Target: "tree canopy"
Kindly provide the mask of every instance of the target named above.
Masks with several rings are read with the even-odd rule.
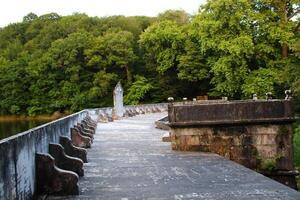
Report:
[[[187,97],[191,98],[203,94],[209,94],[216,97],[225,96],[234,99],[249,98],[254,93],[263,99],[266,92],[272,92],[275,97],[283,97],[283,90],[291,88],[295,93],[296,100],[300,101],[300,0],[208,0],[195,15],[190,15],[181,10],[169,10],[155,17],[135,16],[131,17],[117,16],[97,18],[78,13],[68,16],[61,16],[55,13],[51,13],[40,16],[30,13],[24,17],[22,22],[11,24],[0,29],[0,113],[5,114],[21,114],[32,115],[58,112],[72,112],[91,107],[110,106],[112,102],[112,91],[116,83],[121,80],[125,88],[125,102],[129,104],[165,101],[168,96],[178,98]]]

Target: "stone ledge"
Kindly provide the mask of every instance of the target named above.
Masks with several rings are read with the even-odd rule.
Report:
[[[168,126],[173,127],[180,127],[207,126],[227,125],[235,125],[254,124],[272,124],[276,123],[277,124],[292,123],[298,121],[300,121],[300,118],[290,117],[292,118],[273,118],[255,119],[235,120],[229,120],[209,121],[200,121],[180,122],[171,122],[167,123]]]
[[[203,104],[188,104],[190,103],[179,105],[173,104],[169,104],[169,119],[170,123],[175,123],[182,122],[180,123],[197,122],[216,122],[220,123],[237,122],[244,122],[260,120],[273,121],[277,119],[281,120],[284,119],[294,119],[293,101],[289,100],[261,100],[257,101],[249,100],[243,101],[237,101],[215,102],[210,102]]]

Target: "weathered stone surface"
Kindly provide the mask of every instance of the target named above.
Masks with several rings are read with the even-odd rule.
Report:
[[[71,139],[73,144],[78,147],[89,148],[91,147],[91,138],[90,138],[86,136],[81,135],[79,130],[76,128],[71,128]]]
[[[39,194],[60,195],[78,195],[79,191],[77,183],[78,183],[78,178],[77,174],[70,171],[59,169],[59,168],[55,166],[55,162],[53,157],[48,154],[41,154],[37,153],[36,156],[36,167],[37,191]]]
[[[115,119],[111,116],[107,115],[108,122],[113,122],[114,120]]]
[[[156,128],[159,128],[160,129],[169,131],[170,129],[170,127],[168,123],[168,117],[165,117],[159,120],[155,121]]]
[[[87,153],[86,149],[74,146],[72,143],[72,141],[67,137],[60,137],[59,143],[63,146],[66,154],[70,156],[79,158],[80,159],[85,163],[87,163]]]
[[[133,109],[132,112],[134,116],[137,115],[141,114],[135,109]]]
[[[77,175],[82,176],[84,175],[83,165],[83,161],[81,159],[69,156],[65,154],[63,146],[59,144],[49,144],[49,153],[55,160],[55,162],[56,166],[62,169],[75,172]]]
[[[95,133],[96,128],[91,124],[88,122],[84,120],[81,122],[86,129],[91,131],[92,134],[96,134]]]
[[[171,142],[170,133],[167,133],[162,136],[162,141],[165,142]]]
[[[295,186],[297,186],[297,183],[295,179],[295,176],[299,176],[299,172],[297,171],[274,171],[276,172],[268,171],[260,171],[260,173],[270,178],[286,185],[296,190],[299,189]]]
[[[294,119],[291,101],[279,100],[274,100],[270,101],[249,101],[217,102],[198,104],[177,104],[169,106],[169,117],[171,129],[172,150],[191,151],[203,151],[216,153],[223,156],[228,159],[235,161],[249,168],[257,170],[288,171],[294,170],[293,161],[293,151],[292,136],[293,134],[292,123]]]
[[[112,108],[108,107],[108,108],[87,109],[77,113],[70,115],[35,128],[18,134],[0,141],[0,199],[3,200],[19,199],[30,200],[36,192],[35,167],[36,169],[35,156],[36,152],[48,153],[48,143],[59,143],[59,137],[62,136],[71,137],[70,128],[74,127],[74,125],[82,120],[87,116],[91,116],[94,120],[98,114],[102,114],[111,118],[111,112]],[[150,106],[162,107],[166,107],[168,104],[154,104]],[[137,105],[136,107],[147,107],[150,105]],[[127,108],[133,109],[132,105],[124,107]]]
[[[88,137],[92,140],[90,141],[93,142],[93,138],[94,138],[93,134],[89,131],[89,132],[85,129],[83,128],[81,123],[78,123],[78,124],[74,126],[74,129],[78,130],[81,135]]]
[[[106,123],[108,122],[108,118],[107,115],[102,114],[101,113],[98,117],[97,121],[99,122]]]
[[[37,152],[48,153],[48,143],[58,143],[60,135],[70,137],[70,129],[73,125],[84,118],[88,113],[87,109],[84,111],[68,116],[26,131],[0,141],[0,200],[12,200],[14,199],[31,200],[36,192],[36,174],[35,170],[36,168],[35,155]]]
[[[131,115],[127,109],[124,113],[124,117],[126,118],[131,117],[133,117],[129,115]]]
[[[280,134],[280,127],[285,127],[291,131],[291,125],[248,125],[246,126],[229,126],[207,127],[176,128],[172,128],[171,132],[172,144],[172,148],[175,150],[190,151],[196,150],[216,153],[253,169],[259,169],[261,166],[263,161],[267,159],[274,159],[274,167],[279,170],[294,170],[293,163],[292,147],[291,132],[284,134]],[[266,127],[273,132],[266,135],[262,130],[266,129]]]
[[[93,146],[94,148],[88,150],[89,159],[89,163],[85,164],[85,176],[79,180],[80,190],[80,196],[62,197],[50,197],[49,200],[57,199],[66,200],[78,200],[143,199],[158,199],[162,200],[175,199],[232,200],[296,200],[300,199],[300,194],[296,191],[242,166],[215,154],[195,152],[186,152],[172,151],[169,144],[161,141],[161,137],[166,133],[166,131],[155,129],[154,122],[166,115],[157,113],[155,114],[139,115],[134,117],[115,121],[112,123],[101,124],[97,129]]]
[[[91,137],[92,140],[94,136],[93,137],[94,132],[95,131],[91,129],[87,126],[82,123],[78,123],[77,126],[77,128],[81,129],[79,130],[85,133],[83,134],[89,134],[87,136]]]
[[[169,109],[169,121],[171,126],[192,125],[210,125],[225,124],[248,123],[257,123],[261,122],[263,123],[271,121],[271,123],[275,121],[294,121],[294,114],[293,110],[292,101],[280,100],[269,100],[267,101],[222,101],[218,102],[214,101],[213,102],[207,101],[206,103],[196,104],[170,104]]]
[[[92,124],[96,129],[97,125],[97,122],[94,120],[88,115],[84,120],[85,120],[89,123]]]

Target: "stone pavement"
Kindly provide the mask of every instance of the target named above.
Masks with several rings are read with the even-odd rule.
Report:
[[[163,117],[167,113],[157,113],[153,114],[139,115],[134,117],[107,123],[99,123],[92,148],[88,150],[88,163],[84,165],[85,175],[79,180],[80,196],[58,197],[49,197],[46,199],[57,200],[65,199],[90,200],[131,200],[136,199],[163,200],[172,199],[179,200],[194,199],[219,200],[300,200],[300,193],[240,165],[214,154],[194,152],[180,152],[172,151],[169,143],[165,143],[161,142],[161,138],[167,132],[154,128],[154,121]]]

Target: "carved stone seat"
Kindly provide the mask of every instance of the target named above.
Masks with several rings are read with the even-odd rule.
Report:
[[[80,131],[75,127],[73,128],[71,128],[71,139],[73,144],[78,147],[89,148],[91,147],[91,142],[92,144],[91,138],[86,136],[81,135]]]
[[[78,195],[79,193],[79,189],[77,184],[78,182],[78,175],[75,173],[71,171],[63,170],[59,168],[55,165],[55,161],[53,157],[49,154],[45,154],[37,153],[36,156],[36,176],[37,184],[36,182],[37,190],[38,194],[59,195]]]
[[[64,147],[65,153],[70,156],[79,158],[80,159],[85,163],[87,163],[87,153],[86,149],[74,146],[72,143],[72,141],[67,137],[60,137],[60,141],[59,139],[60,144]]]
[[[79,175],[79,176],[83,176],[84,174],[83,166],[83,162],[81,159],[69,156],[65,154],[63,146],[59,144],[49,144],[49,154],[54,157],[56,166],[57,166],[62,169],[72,171]]]

